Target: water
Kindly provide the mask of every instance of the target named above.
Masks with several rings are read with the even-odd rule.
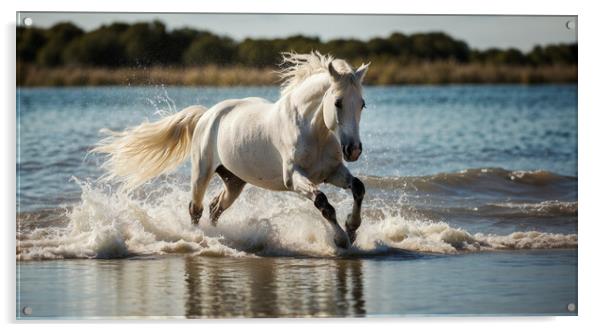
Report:
[[[577,303],[577,86],[486,86],[370,87],[365,89],[366,108],[360,125],[365,154],[349,167],[367,186],[363,223],[354,247],[346,252],[335,248],[330,234],[312,203],[291,193],[274,193],[249,186],[214,229],[204,217],[199,228],[190,225],[186,207],[189,200],[189,164],[127,196],[118,192],[115,185],[95,181],[102,173],[99,156],[86,154],[100,138],[99,128],[118,129],[156,118],[159,110],[175,111],[191,104],[211,105],[223,99],[252,95],[277,100],[278,88],[194,88],[132,87],[45,89],[20,89],[18,98],[18,259],[19,284],[17,310],[26,305],[32,306],[32,317],[109,317],[153,316],[198,317],[254,316],[355,316],[423,314],[574,314],[566,310],[567,303]],[[350,210],[352,199],[347,191],[323,187],[342,219]],[[220,182],[214,179],[206,200],[218,193]]]
[[[23,293],[21,301],[29,305],[37,317],[62,317],[66,318],[89,317],[127,318],[138,317],[300,317],[311,316],[360,317],[365,315],[386,316],[432,314],[503,314],[507,315],[568,314],[566,304],[575,301],[575,288],[566,286],[576,284],[576,251],[561,250],[556,252],[536,251],[484,253],[478,255],[381,257],[376,259],[322,259],[265,257],[257,259],[218,258],[198,256],[155,259],[22,262],[20,268],[22,290],[27,284],[28,291]]]

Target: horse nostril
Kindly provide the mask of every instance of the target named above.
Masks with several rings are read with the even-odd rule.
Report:
[[[352,148],[351,145],[347,144],[343,145],[342,146],[342,150],[344,154],[346,157],[350,156]]]
[[[359,146],[360,153],[363,149],[362,144],[360,141]]]

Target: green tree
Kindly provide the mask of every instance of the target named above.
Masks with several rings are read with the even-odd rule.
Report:
[[[412,56],[419,59],[432,61],[435,60],[449,60],[453,59],[462,62],[468,61],[470,54],[470,50],[467,44],[461,41],[456,40],[444,33],[438,32],[433,33],[419,33],[410,36],[409,40],[410,48]]]
[[[183,60],[185,64],[190,65],[215,64],[223,65],[232,63],[234,59],[236,48],[234,41],[229,38],[224,38],[211,34],[203,35],[196,38],[185,52],[183,56]]]
[[[132,65],[142,65],[163,64],[167,62],[168,58],[167,54],[169,53],[167,39],[167,35],[165,25],[159,21],[155,21],[150,23],[137,23],[130,26],[119,36],[120,42],[124,47],[126,62]]]
[[[168,34],[166,60],[169,63],[178,64],[182,64],[184,61],[183,57],[186,50],[188,50],[194,40],[199,37],[206,35],[210,35],[210,33],[206,31],[200,31],[193,29],[187,28],[183,28],[174,30]]]
[[[548,45],[544,50],[546,57],[550,63],[557,64],[572,64],[577,63],[577,51],[576,46],[560,44],[558,45]]]
[[[349,60],[354,59],[366,59],[369,55],[369,50],[366,44],[360,40],[354,39],[335,39],[327,42],[324,46],[327,52],[331,53],[333,56]]]
[[[114,23],[108,26],[103,26],[98,29],[87,33],[76,39],[71,42],[65,51],[64,55],[66,63],[79,65],[100,66],[115,67],[121,65],[127,64],[125,53],[125,49],[121,41],[121,36],[128,28],[128,24],[118,23]]]
[[[265,67],[266,66],[271,66],[278,61],[279,55],[279,51],[271,40],[263,39],[246,39],[239,44],[237,53],[239,61],[245,65]]]
[[[526,57],[522,52],[517,49],[513,48],[511,48],[504,51],[499,55],[500,57],[499,62],[500,64],[521,65],[525,64],[527,61]]]
[[[16,44],[17,60],[25,62],[34,62],[40,49],[44,47],[44,46],[47,41],[46,32],[42,29],[31,27],[17,27],[16,38],[17,46]]]
[[[539,65],[560,64],[577,64],[578,58],[578,51],[577,44],[559,44],[555,45],[550,45],[543,47],[539,45],[535,46],[526,56],[530,64],[537,66]]]
[[[64,64],[64,60],[63,53],[65,49],[70,42],[84,33],[79,27],[67,22],[63,22],[55,25],[46,31],[47,42],[43,48],[41,48],[37,54],[37,63],[41,65],[50,67]]]
[[[322,43],[318,37],[308,37],[301,35],[294,35],[283,39],[279,39],[275,40],[275,47],[278,52],[288,52],[293,51],[297,53],[308,53],[315,50],[319,51],[322,47]]]
[[[408,57],[411,52],[411,48],[410,39],[405,35],[401,33],[395,32],[397,33],[393,33],[387,38],[388,40],[394,48],[394,55],[398,55],[404,57]]]
[[[367,47],[369,52],[371,56],[381,56],[385,55],[392,56],[399,55],[400,51],[400,46],[394,42],[390,39],[380,38],[371,38],[367,43]]]
[[[564,44],[537,46],[526,54],[517,49],[504,49],[471,50],[466,43],[442,32],[420,33],[409,35],[396,32],[385,38],[376,37],[367,41],[341,38],[323,42],[317,37],[298,35],[274,39],[246,39],[238,43],[229,38],[215,35],[209,32],[186,28],[168,31],[163,23],[154,21],[131,24],[115,23],[87,32],[70,23],[62,22],[48,29],[17,27],[17,56],[19,62],[34,63],[47,67],[64,65],[105,66],[110,67],[140,65],[145,66],[171,64],[197,65],[206,64],[218,64],[223,65],[239,62],[244,65],[261,67],[272,66],[279,61],[279,53],[285,51],[304,53],[315,50],[352,61],[368,60],[410,63],[449,60],[495,64],[524,65],[577,64],[578,44]]]

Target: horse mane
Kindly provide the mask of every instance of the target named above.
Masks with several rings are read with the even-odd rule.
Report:
[[[328,72],[328,65],[332,62],[335,69],[344,77],[348,77],[348,80],[343,80],[344,82],[355,83],[353,68],[345,61],[340,59],[336,59],[329,54],[324,55],[317,51],[313,51],[306,54],[300,54],[293,52],[285,52],[281,53],[282,57],[282,62],[278,65],[281,69],[277,72],[282,82],[281,87],[281,95],[285,95],[291,91],[306,79],[315,74],[324,72]]]

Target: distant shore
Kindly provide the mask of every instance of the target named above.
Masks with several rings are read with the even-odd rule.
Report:
[[[214,65],[198,67],[159,67],[125,68],[71,67],[44,67],[22,64],[17,66],[17,86],[93,86],[116,85],[152,85],[157,84],[191,86],[228,86],[275,85],[279,83],[275,68],[262,68],[239,66],[231,66],[221,67]],[[429,62],[407,65],[394,62],[372,63],[364,84],[369,85],[437,84],[488,84],[503,83],[526,84],[557,83],[577,83],[577,65],[522,66],[475,64],[476,63]]]

